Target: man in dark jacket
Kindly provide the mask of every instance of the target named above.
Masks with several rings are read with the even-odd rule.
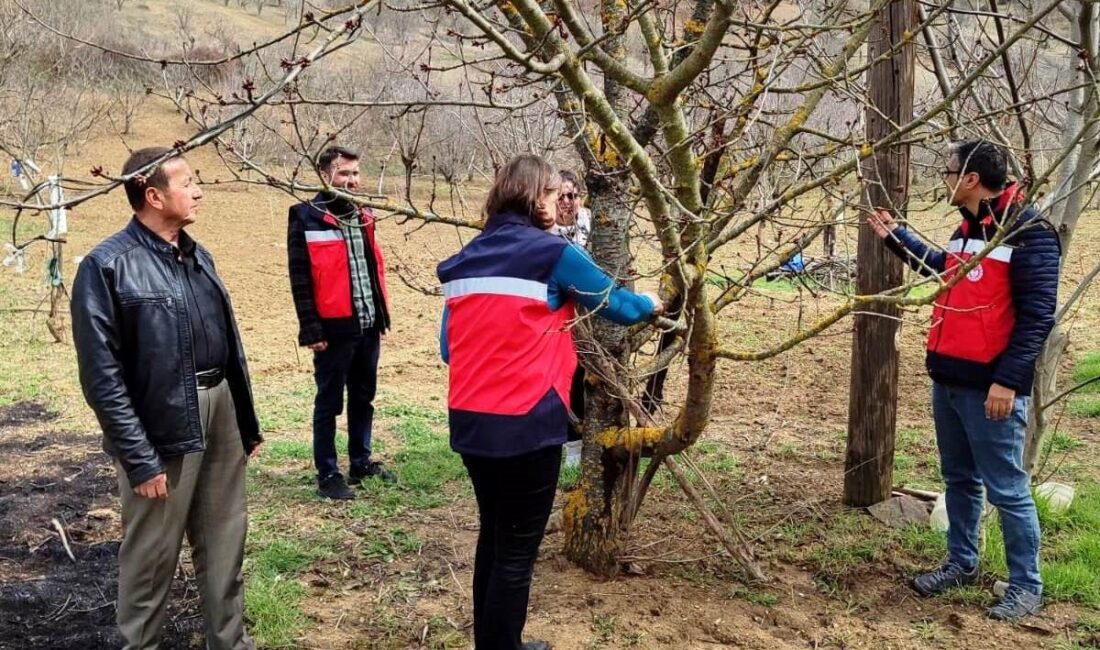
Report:
[[[323,192],[313,199],[290,207],[288,229],[288,265],[292,292],[299,321],[299,344],[313,351],[317,391],[313,416],[313,448],[319,495],[332,499],[350,499],[354,497],[348,485],[357,485],[370,476],[393,482],[396,478],[379,462],[371,459],[371,441],[381,337],[390,327],[382,256],[375,237],[375,223],[371,211],[333,193]],[[320,173],[329,185],[350,194],[360,187],[358,154],[335,145],[323,151],[318,162]],[[345,387],[348,394],[348,449],[350,464],[347,482],[339,470],[335,445],[336,417],[342,412]]]
[[[987,612],[995,619],[1012,620],[1035,613],[1041,607],[1042,583],[1039,571],[1040,530],[1028,474],[1021,466],[1035,362],[1055,321],[1061,243],[1052,227],[1031,207],[1023,207],[1016,184],[1007,184],[1007,153],[987,141],[975,140],[954,144],[942,173],[954,204],[964,217],[945,251],[934,251],[882,210],[869,219],[876,233],[918,272],[957,281],[936,300],[929,336],[926,364],[933,381],[933,409],[947,499],[949,556],[944,566],[914,579],[913,588],[924,597],[978,581],[979,531],[985,496],[999,511],[1011,584],[1002,600]],[[997,234],[1006,234],[1001,242],[987,251]],[[967,271],[964,278],[954,278],[962,269]]]
[[[187,533],[204,614],[207,646],[213,650],[238,650],[254,648],[244,626],[242,564],[246,531],[245,462],[261,443],[244,352],[228,296],[209,254],[183,231],[194,221],[202,194],[186,161],[163,147],[137,150],[124,165],[125,176],[167,157],[161,164],[124,184],[134,216],[125,229],[100,243],[80,264],[72,291],[72,325],[83,392],[104,431],[104,449],[116,459],[122,508],[123,538],[119,551],[118,625],[127,650],[156,649],[161,638],[167,598],[183,537]]]

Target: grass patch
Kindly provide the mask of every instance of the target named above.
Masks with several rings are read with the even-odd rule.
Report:
[[[575,488],[579,482],[582,470],[580,464],[570,467],[566,467],[563,462],[560,470],[559,477],[559,489],[565,491],[571,490]]]
[[[1100,352],[1092,352],[1084,356],[1075,363],[1072,375],[1073,384],[1075,385],[1095,378],[1100,377]],[[1100,394],[1100,381],[1091,384],[1081,389],[1080,393]]]
[[[299,573],[309,566],[314,560],[326,554],[329,550],[327,546],[319,540],[308,540],[283,537],[269,542],[250,555],[249,559],[256,572],[263,573],[270,573],[286,575]]]
[[[885,527],[862,513],[845,511],[835,514],[816,534],[803,556],[815,567],[817,579],[826,589],[839,595],[870,562],[901,560],[914,568],[934,566],[946,556],[946,535],[921,526],[897,530]],[[1042,532],[1041,570],[1045,585],[1045,598],[1055,602],[1071,602],[1093,608],[1100,608],[1100,483],[1084,483],[1078,486],[1076,496],[1069,510],[1054,514],[1044,500],[1037,500]],[[1007,578],[1003,537],[995,516],[987,524],[981,568],[1003,580]],[[946,598],[953,602],[988,605],[993,599],[986,588],[953,591]]]
[[[693,448],[693,458],[696,464],[707,476],[709,480],[719,482],[730,479],[740,479],[742,473],[738,465],[737,458],[714,440],[705,439],[698,442]]]
[[[394,519],[411,510],[422,510],[446,504],[455,491],[445,487],[465,475],[460,457],[451,450],[445,430],[446,414],[427,409],[390,404],[377,409],[389,431],[398,439],[390,465],[399,478],[397,484],[367,479],[352,502],[333,504],[317,501],[315,479],[312,469],[312,440],[300,438],[272,436],[257,463],[250,466],[249,491],[269,505],[255,513],[245,568],[247,574],[246,609],[252,632],[260,647],[281,648],[296,647],[312,625],[301,609],[310,591],[299,579],[306,570],[327,571],[328,562],[318,562],[349,543],[359,544],[355,555],[367,561],[386,563],[420,552],[423,544],[416,534],[400,526]],[[445,649],[463,647],[465,636],[442,618],[429,623],[424,647]],[[300,530],[290,518],[298,509],[294,505],[313,502],[330,512],[320,529]],[[273,418],[285,424],[296,421],[293,409],[287,408]],[[346,449],[346,435],[337,434],[337,450]],[[305,416],[310,408],[308,399],[298,409]],[[281,400],[292,394],[284,385]],[[395,631],[403,626],[395,619]]]
[[[1044,596],[1051,601],[1073,602],[1100,609],[1100,483],[1086,483],[1078,486],[1074,500],[1068,511],[1053,513],[1043,499],[1037,500],[1042,532],[1041,572],[1044,580]],[[1007,576],[1002,532],[997,521],[991,521],[987,527],[987,542],[983,556],[983,566],[1003,579]]]
[[[465,475],[465,470],[460,456],[450,449],[448,435],[437,430],[438,425],[446,421],[446,416],[425,414],[418,412],[408,412],[402,416],[395,429],[405,447],[394,455],[395,469],[402,487],[423,497],[437,496],[442,504],[441,488],[449,482],[458,480]]]
[[[1080,394],[1070,399],[1069,410],[1074,416],[1089,418],[1096,418],[1100,417],[1100,395],[1090,394]]]
[[[1082,388],[1070,397],[1069,404],[1069,411],[1079,417],[1095,418],[1100,417],[1100,381],[1096,381]],[[1072,375],[1072,384],[1076,385],[1100,377],[1100,352],[1092,352],[1084,356],[1075,363]]]
[[[258,647],[269,648],[292,648],[298,646],[297,639],[306,630],[307,620],[300,606],[307,595],[307,589],[295,578],[291,578],[275,573],[260,573],[250,576],[245,593],[245,609],[250,631]]]
[[[394,527],[366,542],[362,550],[363,557],[388,563],[403,555],[419,552],[422,543],[416,535],[401,528]]]
[[[898,429],[896,438],[894,463],[895,481],[903,485],[927,487],[938,489],[942,487],[939,465],[939,459],[934,435],[932,432],[916,428],[903,427]]]
[[[313,456],[312,442],[304,440],[282,439],[276,439],[265,442],[259,457],[265,464],[278,464],[293,461],[312,460]]]
[[[836,514],[826,530],[821,531],[822,541],[810,551],[809,559],[816,568],[817,577],[828,585],[841,585],[854,576],[858,569],[882,558],[892,536],[883,534],[882,527],[877,521],[862,513],[855,511],[843,511]]]
[[[896,531],[895,536],[902,548],[921,564],[934,564],[941,561],[947,555],[947,546],[945,534],[926,526],[911,526],[906,528]]]
[[[282,537],[271,541],[250,552],[245,567],[248,579],[245,591],[245,611],[250,623],[250,630],[259,647],[276,648],[298,647],[297,640],[307,627],[308,623],[301,606],[309,591],[298,579],[298,575],[316,559],[329,551],[328,546],[315,540]]]
[[[778,604],[779,600],[778,596],[773,593],[766,591],[760,591],[744,587],[738,587],[733,589],[733,596],[744,600],[747,602],[770,608]]]
[[[785,294],[794,293],[799,290],[801,283],[791,279],[785,278],[780,278],[773,280],[769,280],[765,278],[757,279],[753,284],[753,289],[763,293],[781,293]]]
[[[1048,453],[1063,454],[1079,450],[1085,446],[1081,440],[1072,434],[1060,430],[1056,430],[1047,436],[1045,444]]]

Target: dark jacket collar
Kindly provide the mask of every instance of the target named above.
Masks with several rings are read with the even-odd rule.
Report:
[[[505,212],[492,215],[487,219],[485,226],[486,231],[491,230],[506,225],[534,226],[528,216],[515,212]]]
[[[981,201],[979,205],[978,214],[973,214],[965,206],[959,209],[965,221],[971,222],[975,225],[988,226],[1005,222],[1015,213],[1015,209],[1022,203],[1024,196],[1022,189],[1016,181],[1007,185],[999,195]]]
[[[197,247],[195,240],[188,235],[185,230],[181,229],[178,238],[178,245],[174,246],[157,235],[134,216],[125,230],[145,247],[158,252],[175,255],[177,250],[188,256],[193,255]]]

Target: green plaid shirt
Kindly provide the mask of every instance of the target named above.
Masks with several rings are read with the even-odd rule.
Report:
[[[370,274],[369,264],[367,256],[371,254],[365,242],[361,215],[357,209],[349,215],[337,217],[347,245],[349,265],[351,277],[352,300],[357,312],[362,330],[366,332],[375,324],[374,297]]]

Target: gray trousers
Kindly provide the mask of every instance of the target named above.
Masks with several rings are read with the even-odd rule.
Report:
[[[198,391],[205,439],[205,451],[164,459],[168,486],[168,499],[150,500],[134,493],[118,462],[122,515],[123,539],[119,552],[119,587],[117,619],[126,650],[156,650],[162,638],[167,600],[185,532],[189,542],[204,618],[208,650],[252,650],[254,646],[244,627],[242,565],[247,524],[245,489],[245,455],[237,423],[234,405],[227,381],[216,387]]]

